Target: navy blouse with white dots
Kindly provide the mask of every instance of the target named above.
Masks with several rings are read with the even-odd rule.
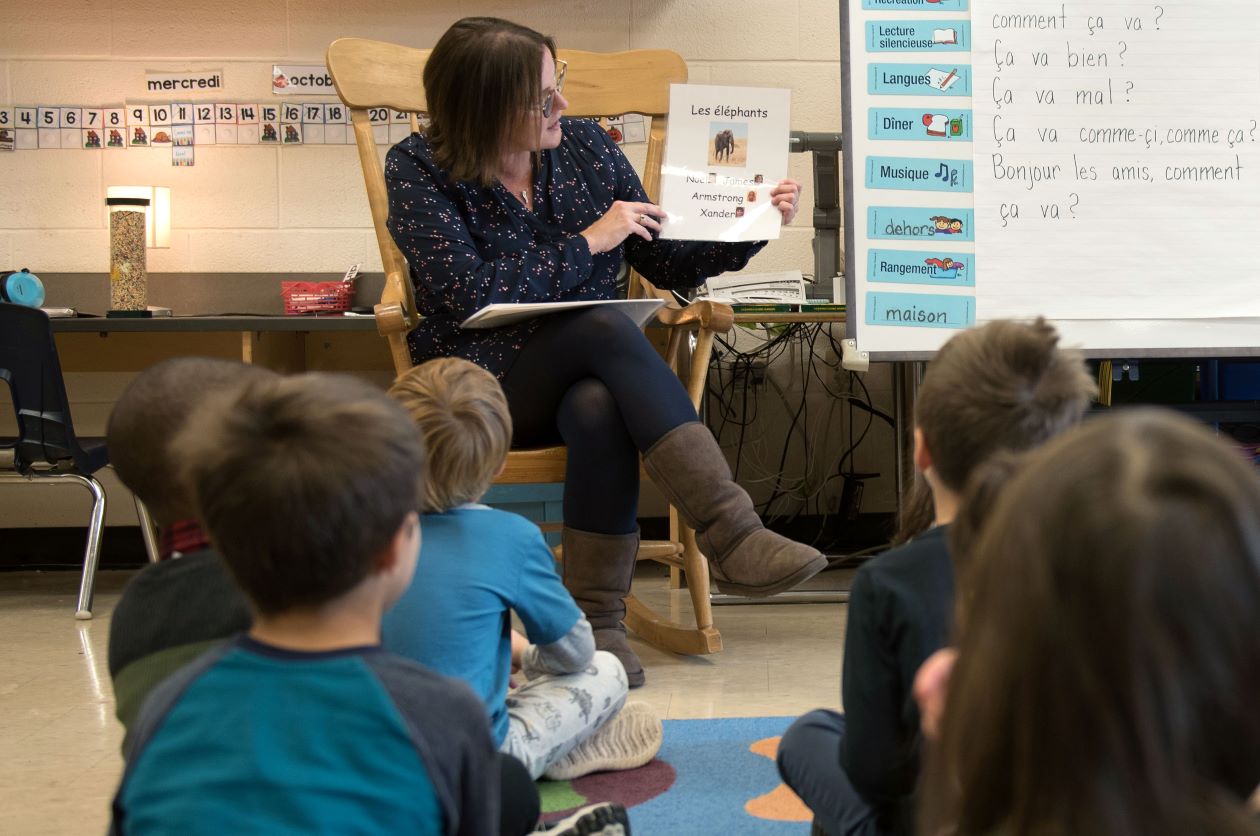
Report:
[[[694,288],[710,276],[742,268],[766,242],[732,243],[647,240],[631,235],[624,244],[608,252],[593,255],[580,232],[602,217],[615,201],[647,201],[640,180],[621,150],[594,121],[562,118],[562,144],[540,154],[532,189],[532,213],[499,182],[491,188],[452,179],[435,164],[424,134],[414,134],[390,150],[384,167],[389,197],[388,229],[410,266],[421,323],[408,337],[413,363],[439,356],[461,356],[502,377],[540,320],[495,329],[461,330],[458,324],[489,303],[617,299],[616,281],[623,258],[661,289]]]

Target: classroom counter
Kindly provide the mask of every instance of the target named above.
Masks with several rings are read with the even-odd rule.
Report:
[[[133,318],[114,318],[95,316],[56,318],[51,319],[53,333],[167,333],[190,332],[306,332],[375,331],[375,319],[371,314],[359,315],[330,314],[297,316],[269,315],[168,316]]]

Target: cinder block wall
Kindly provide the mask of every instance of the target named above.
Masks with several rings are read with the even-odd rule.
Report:
[[[670,47],[685,57],[694,83],[791,87],[793,130],[840,130],[838,1],[834,0],[587,0],[455,2],[448,0],[202,0],[0,0],[0,103],[7,105],[92,105],[170,101],[144,93],[145,71],[224,70],[225,88],[212,94],[176,97],[182,101],[266,102],[288,99],[270,94],[271,64],[321,63],[328,43],[340,36],[361,36],[427,48],[458,17],[475,14],[507,17],[554,35],[562,46],[599,51]],[[26,266],[37,272],[103,272],[108,268],[105,186],[117,184],[157,184],[172,188],[173,233],[170,249],[149,251],[149,270],[156,272],[331,272],[360,262],[365,270],[381,269],[354,146],[197,147],[195,167],[172,168],[169,149],[27,151],[0,154],[0,269]],[[86,501],[70,492],[22,487],[0,488],[0,526],[84,524]],[[811,176],[807,155],[791,156],[791,174],[805,185],[798,221],[754,259],[750,270],[812,269]],[[108,408],[131,374],[70,374],[68,384],[80,433],[102,433]],[[789,423],[778,393],[767,389],[762,432],[777,451]],[[863,445],[857,469],[889,471],[889,440],[879,436]],[[111,498],[109,524],[134,523],[128,499],[105,474]],[[866,497],[868,510],[888,510],[892,504],[890,477]],[[816,429],[828,461],[841,437],[837,426]],[[887,399],[886,378],[871,375],[876,399]],[[627,154],[639,165],[646,146],[627,145]],[[821,412],[831,405],[813,391],[811,408]],[[788,468],[804,468],[794,451]],[[750,484],[755,495],[768,492],[762,485]]]
[[[469,13],[507,17],[555,35],[562,46],[602,51],[647,47],[676,49],[687,59],[694,82],[786,86],[794,89],[792,127],[799,130],[839,130],[838,3],[834,0],[729,3],[716,0],[587,0],[460,2],[447,0],[187,0],[177,3],[137,0],[0,0],[0,102],[7,105],[102,105],[132,101],[165,102],[144,93],[145,70],[223,69],[226,88],[178,100],[262,102],[286,99],[270,94],[271,63],[321,63],[328,43],[340,36],[363,36],[428,48],[452,21]],[[27,151],[0,155],[0,265],[28,266],[36,272],[104,271],[108,266],[105,186],[115,184],[168,185],[172,190],[173,237],[170,249],[150,251],[150,270],[162,272],[338,271],[357,261],[369,271],[380,267],[354,147],[198,147],[195,167],[172,168],[169,149]],[[754,260],[752,269],[811,268],[809,169],[804,154],[793,158],[793,174],[806,185],[800,221]],[[633,160],[641,160],[643,145],[626,147]]]

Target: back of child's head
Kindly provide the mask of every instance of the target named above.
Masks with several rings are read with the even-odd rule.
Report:
[[[1146,409],[1098,419],[1028,455],[1006,485],[991,517],[980,528],[970,565],[960,576],[959,658],[951,677],[942,737],[926,784],[926,832],[1055,836],[1070,834],[1257,833],[1242,808],[1260,777],[1260,530],[1260,477],[1241,455],[1186,418]]]
[[[347,593],[369,574],[410,513],[418,509],[425,473],[424,445],[406,413],[375,386],[346,375],[312,374],[253,382],[238,392],[214,400],[190,420],[175,442],[185,457],[185,472],[205,528],[236,579],[257,610],[265,615],[316,607]]]
[[[950,491],[961,491],[971,470],[999,449],[1023,450],[1033,448],[1078,422],[1097,390],[1078,351],[1058,347],[1059,336],[1053,327],[1040,318],[1032,323],[1000,320],[957,334],[940,349],[929,367],[917,394],[915,424],[922,432],[937,477]]]
[[[896,528],[888,544],[895,547],[910,541],[931,527],[935,521],[935,511],[932,490],[923,474],[916,473],[915,477],[899,503],[896,518]]]
[[[465,359],[449,357],[427,361],[398,377],[389,392],[410,414],[424,438],[429,455],[429,466],[423,501],[424,512],[439,513],[482,498],[500,469],[511,446],[512,424],[506,399],[499,383],[491,373]]]
[[[112,411],[107,426],[107,443],[111,463],[119,478],[145,505],[157,523],[165,525],[195,516],[195,509],[188,491],[179,475],[180,450],[172,448],[171,443],[190,415],[200,410],[207,399],[251,381],[274,376],[271,371],[233,361],[207,357],[177,357],[158,363],[139,374],[121,394]]]
[[[1030,453],[1002,450],[995,453],[974,469],[968,478],[959,498],[958,508],[947,533],[948,546],[956,580],[954,632],[962,631],[969,607],[971,591],[966,582],[979,538],[1007,486],[1023,465]]]
[[[949,529],[948,536],[951,555],[957,570],[962,570],[969,562],[968,556],[973,552],[983,528],[1006,487],[1022,466],[1028,453],[1009,450],[1000,450],[972,470],[960,495],[958,510]]]

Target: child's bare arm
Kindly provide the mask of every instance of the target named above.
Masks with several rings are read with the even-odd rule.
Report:
[[[510,635],[511,641],[511,673],[515,674],[521,670],[523,653],[529,645],[529,641],[523,634],[513,628]]]
[[[586,668],[590,663],[595,651],[595,645],[591,627],[585,617],[580,617],[569,632],[556,641],[542,645],[529,644],[520,654],[521,668],[527,678],[531,679],[544,674],[565,674],[578,672]]]
[[[913,688],[913,695],[920,708],[921,728],[925,736],[930,740],[938,739],[941,722],[943,718],[947,698],[950,675],[957,658],[957,649],[949,647],[934,652],[920,667],[915,677]]]

